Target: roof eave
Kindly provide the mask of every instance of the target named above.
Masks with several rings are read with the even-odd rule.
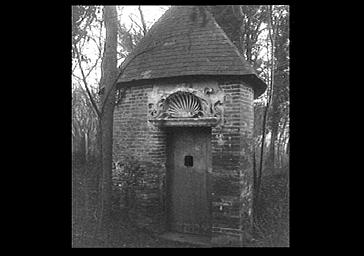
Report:
[[[240,80],[244,82],[250,86],[254,91],[254,99],[255,99],[262,95],[265,91],[267,87],[267,84],[255,74],[233,75],[224,75],[199,74],[195,75],[172,76],[164,77],[148,78],[142,79],[138,79],[123,81],[119,81],[117,85],[118,88],[124,87],[139,86],[145,84],[151,84],[171,82],[177,82],[184,81],[188,80],[189,82],[194,81],[201,81],[201,79],[211,79],[216,80],[219,82],[227,81],[232,79]]]

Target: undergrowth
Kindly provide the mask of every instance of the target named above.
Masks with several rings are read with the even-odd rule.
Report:
[[[72,247],[191,247],[191,245],[168,241],[157,238],[153,234],[140,229],[130,220],[129,210],[124,207],[131,204],[120,204],[120,187],[114,186],[112,221],[112,238],[108,245],[98,240],[94,237],[97,219],[96,218],[97,186],[98,179],[97,172],[97,165],[95,159],[91,159],[88,163],[83,163],[75,158],[73,166],[72,211]],[[288,170],[274,175],[263,176],[261,190],[259,205],[260,214],[258,220],[255,224],[255,229],[253,242],[248,246],[257,247],[285,247],[289,246],[289,185]],[[128,184],[132,188],[135,184]],[[133,166],[134,169],[139,166]]]
[[[289,182],[288,171],[277,174],[262,177],[262,184],[259,203],[259,217],[255,224],[255,237],[256,239],[254,244],[257,246],[272,247],[285,247],[289,246]]]

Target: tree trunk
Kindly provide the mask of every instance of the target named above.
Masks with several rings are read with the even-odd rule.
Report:
[[[259,196],[261,184],[263,167],[264,152],[266,132],[266,126],[268,111],[272,100],[274,81],[274,69],[275,65],[274,58],[274,39],[275,35],[272,35],[272,31],[274,33],[273,25],[271,20],[272,14],[272,7],[270,4],[269,8],[269,12],[270,18],[268,19],[269,23],[269,36],[271,43],[271,67],[270,78],[271,76],[270,83],[268,89],[269,89],[267,97],[268,97],[266,105],[264,109],[263,117],[262,132],[262,136],[260,158],[260,163],[259,168],[256,174],[256,179],[253,198],[253,209],[255,209],[255,217],[253,216],[254,219],[259,219],[260,213],[258,208],[259,200],[260,200]]]
[[[99,183],[100,184],[99,197],[100,202],[99,209],[99,233],[103,241],[108,242],[109,240],[110,222],[112,187],[112,153],[113,131],[113,117],[115,102],[115,87],[113,84],[118,74],[117,63],[117,33],[118,25],[116,6],[104,6],[104,19],[106,31],[106,35],[104,55],[102,61],[102,80],[100,83],[100,89],[103,88],[103,93],[100,98],[101,108],[102,109],[99,124],[100,130],[98,134],[99,138],[98,139],[100,149],[101,173]],[[111,97],[106,97],[109,93]]]
[[[272,91],[271,108],[272,106],[271,113],[271,138],[269,148],[267,162],[267,166],[272,168],[273,172],[275,170],[276,164],[276,143],[278,136],[280,117],[279,108],[278,103],[279,105],[278,99],[277,90]],[[274,71],[272,75],[276,75],[274,73]],[[274,58],[274,56],[271,57]]]
[[[87,132],[85,132],[85,160],[86,164],[88,161],[89,149],[88,151],[89,145],[89,137]]]
[[[282,156],[285,152],[284,151],[284,142],[283,137],[284,139],[284,133],[285,131],[288,118],[284,118],[284,121],[283,126],[279,134],[278,143],[278,151],[277,149],[278,154],[278,158],[280,166],[281,168],[283,165],[282,160]]]
[[[272,170],[274,170],[276,166],[275,164],[276,160],[276,153],[275,155],[276,150],[277,132],[278,128],[277,130],[276,127],[272,127],[271,134],[271,139],[269,147],[269,153],[268,157],[267,166],[272,168]]]
[[[147,32],[147,27],[145,22],[144,15],[141,9],[141,7],[139,4],[138,8],[141,20],[143,31],[143,35],[145,36]]]

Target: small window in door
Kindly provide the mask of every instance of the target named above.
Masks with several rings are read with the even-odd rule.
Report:
[[[184,161],[184,165],[187,167],[192,167],[193,165],[193,157],[189,155],[187,155],[186,157],[185,155]]]

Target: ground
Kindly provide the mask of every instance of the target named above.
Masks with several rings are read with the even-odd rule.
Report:
[[[92,239],[92,227],[95,225],[84,225],[82,220],[84,211],[85,194],[82,184],[82,179],[76,178],[81,175],[74,175],[73,200],[73,212],[72,243],[72,247],[102,247],[125,248],[196,248],[201,246],[171,241],[162,239],[151,233],[145,230],[137,228],[121,209],[113,211],[112,240],[108,245],[101,244]],[[288,187],[288,171],[282,174],[263,177],[262,188],[262,201],[261,205],[262,219],[259,232],[252,243],[247,246],[252,247],[285,247],[289,246],[289,224]]]
[[[175,242],[161,239],[154,235],[144,230],[137,229],[134,225],[129,223],[124,219],[121,213],[119,218],[114,215],[114,222],[112,234],[112,240],[110,244],[106,246],[104,245],[95,245],[94,241],[91,238],[81,239],[81,232],[77,232],[77,226],[74,229],[75,231],[73,235],[73,247],[80,247],[84,248],[91,247],[101,247],[124,248],[196,248],[201,246],[184,243]],[[80,230],[79,226],[78,230]]]

